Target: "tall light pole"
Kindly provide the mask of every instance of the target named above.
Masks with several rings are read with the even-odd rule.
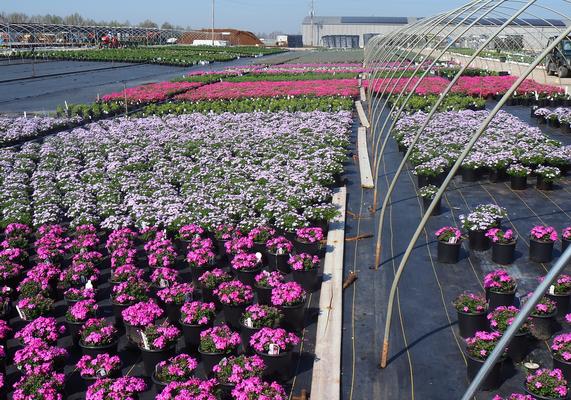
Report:
[[[214,46],[214,34],[215,16],[215,0],[212,0],[212,23],[211,34],[212,46]]]

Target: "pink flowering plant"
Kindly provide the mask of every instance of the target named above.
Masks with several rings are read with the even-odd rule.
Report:
[[[323,229],[318,227],[308,227],[306,228],[298,228],[296,231],[296,239],[301,242],[308,243],[314,243],[322,241],[324,237]]]
[[[93,289],[85,288],[70,288],[64,292],[65,298],[72,301],[89,300],[95,300],[96,294]]]
[[[248,304],[252,302],[254,295],[252,288],[250,286],[246,285],[239,281],[235,280],[234,281],[224,282],[220,284],[216,290],[214,290],[214,295],[218,296],[221,303],[227,305],[237,305]]]
[[[9,325],[7,321],[0,319],[0,342],[3,341],[7,340],[9,336],[12,331],[12,329]]]
[[[301,341],[295,334],[288,332],[281,328],[271,328],[265,327],[253,335],[250,340],[250,345],[257,351],[261,353],[268,353],[270,350],[270,345],[278,346],[281,352],[289,351]]]
[[[239,271],[252,271],[257,269],[261,267],[261,261],[256,254],[243,252],[245,253],[239,253],[235,255],[231,261],[231,265],[234,270]]]
[[[491,399],[494,400],[535,400],[531,395],[515,393],[513,393],[506,397],[504,398],[498,395],[496,395]]]
[[[177,328],[167,323],[160,324],[162,325],[151,324],[147,325],[141,330],[141,334],[144,339],[141,344],[141,347],[150,350],[164,350],[174,346],[181,335],[181,331]]]
[[[181,240],[187,241],[191,241],[195,239],[200,238],[205,232],[204,228],[196,224],[183,225],[179,230],[176,237]]]
[[[229,240],[224,243],[225,249],[228,254],[238,254],[247,251],[253,247],[254,243],[250,238],[246,236],[242,236],[235,232],[235,235]]]
[[[435,235],[439,241],[446,243],[453,243],[451,244],[458,243],[461,239],[461,234],[460,230],[454,227],[449,226],[445,226],[436,231]]]
[[[214,230],[214,236],[216,240],[221,240],[225,241],[230,240],[233,236],[236,230],[235,226],[226,224],[222,224],[217,226]]]
[[[23,328],[16,333],[15,338],[25,345],[32,342],[35,339],[39,339],[50,345],[55,345],[60,337],[64,334],[66,330],[64,325],[58,324],[56,319],[52,317],[40,317],[29,323]]]
[[[120,266],[111,270],[111,276],[110,280],[114,283],[118,283],[125,282],[132,279],[135,280],[142,280],[144,275],[144,269],[139,268],[132,264],[124,264]]]
[[[76,323],[79,322],[85,322],[86,320],[95,316],[98,308],[96,301],[92,299],[87,300],[81,300],[69,307],[67,311],[65,316],[67,321]]]
[[[300,304],[304,302],[306,298],[306,293],[303,289],[298,283],[294,282],[287,282],[277,286],[272,289],[271,300],[273,305],[278,306],[294,306]]]
[[[553,283],[552,285],[553,289],[553,294],[558,295],[568,295],[571,291],[571,275],[562,274],[557,277],[557,278]],[[540,279],[543,280],[543,277]]]
[[[288,262],[292,270],[301,271],[311,271],[316,270],[319,266],[320,260],[318,256],[313,255],[306,253],[296,254],[290,255]]]
[[[201,332],[199,349],[201,352],[210,354],[219,353],[230,354],[236,349],[241,342],[240,335],[234,332],[226,325],[222,325],[220,326],[216,326]]]
[[[191,378],[198,365],[198,363],[196,359],[186,354],[179,354],[179,355],[172,357],[165,361],[159,363],[156,368],[155,378],[162,383],[179,382],[183,382]]]
[[[20,275],[24,268],[23,266],[14,262],[10,261],[4,261],[0,263],[0,282],[5,282],[9,280],[17,277]]]
[[[259,274],[255,276],[256,286],[263,288],[272,288],[279,285],[283,283],[285,279],[284,275],[278,271],[274,271],[270,272],[263,269]]]
[[[114,250],[111,254],[111,266],[113,270],[115,270],[123,266],[128,265],[133,265],[136,261],[136,257],[137,251],[135,248],[121,247]]]
[[[16,351],[13,361],[17,368],[25,373],[32,373],[36,367],[37,368],[54,369],[55,364],[64,361],[68,354],[64,348],[53,346],[40,339],[32,339],[21,349]]]
[[[49,313],[53,310],[54,306],[54,302],[52,299],[45,297],[40,294],[35,296],[21,299],[17,304],[17,307],[23,315],[24,319],[28,320],[32,320],[45,315]]]
[[[211,290],[216,289],[220,284],[224,282],[228,282],[232,280],[232,276],[220,268],[216,268],[211,271],[207,271],[202,274],[198,280],[200,285],[204,288]]]
[[[156,304],[153,300],[148,300],[150,301],[136,303],[126,308],[122,312],[122,316],[125,323],[135,327],[143,327],[153,323],[164,315],[163,309]]]
[[[259,243],[266,244],[268,240],[270,240],[276,233],[275,229],[268,226],[260,226],[251,230],[248,234],[248,238],[255,243]]]
[[[178,278],[178,271],[171,268],[160,267],[155,269],[154,269],[151,275],[151,281],[154,286],[161,288],[172,286],[173,284],[177,282]]]
[[[244,355],[238,356],[231,356],[223,359],[220,363],[213,367],[213,371],[215,374],[217,381],[222,384],[237,384],[246,379],[253,377],[261,377],[265,367],[263,360],[259,356],[255,355],[250,357]]]
[[[565,240],[571,241],[571,226],[563,229],[562,234],[562,238]]]
[[[493,243],[504,244],[513,244],[516,240],[516,236],[513,231],[514,230],[508,229],[505,231],[495,227],[488,230],[485,235],[486,237],[490,238]]]
[[[156,233],[155,238],[144,245],[144,249],[147,253],[148,257],[148,265],[152,268],[164,267],[171,268],[174,266],[177,255],[176,249],[173,245],[171,240],[167,238],[166,233],[160,231]]]
[[[557,241],[558,237],[557,231],[553,227],[549,226],[544,226],[538,225],[533,228],[530,233],[531,239],[536,240],[542,242],[549,243]]]
[[[182,382],[174,381],[169,383],[155,399],[158,400],[180,400],[184,399],[209,400],[218,400],[214,393],[216,386],[216,379],[202,380],[198,378],[192,377]]]
[[[113,287],[111,298],[112,302],[123,305],[132,304],[139,301],[144,301],[148,299],[148,295],[149,289],[148,284],[141,280],[130,279]]]
[[[172,304],[181,305],[191,300],[194,289],[193,285],[189,283],[174,283],[173,285],[160,290],[157,293],[157,295],[162,302],[166,304]]]
[[[567,382],[564,378],[562,371],[558,369],[551,370],[543,368],[531,373],[526,377],[525,384],[526,390],[533,395],[541,396],[544,398],[561,399],[566,398],[568,390],[567,389]]]
[[[485,312],[487,308],[487,301],[483,295],[465,292],[461,294],[454,300],[453,304],[457,311],[460,312],[470,314],[481,314]]]
[[[286,238],[282,236],[280,236],[273,238],[269,239],[266,243],[266,247],[269,253],[276,255],[280,255],[289,254],[293,251],[293,244]]]
[[[113,231],[110,233],[105,246],[109,253],[112,253],[116,250],[120,248],[133,248],[138,234],[134,231],[129,228],[122,228]]]
[[[46,369],[28,374],[22,376],[14,385],[13,400],[63,400],[63,393],[65,381],[65,375],[62,373],[55,373]]]
[[[113,325],[102,318],[93,318],[88,320],[82,327],[80,331],[80,342],[86,346],[97,347],[102,347],[114,343],[117,339],[117,330]]]
[[[106,378],[97,380],[96,382],[89,387],[86,393],[86,400],[98,400],[102,399],[125,400],[135,400],[137,394],[143,392],[148,388],[143,378],[127,376],[115,379]]]
[[[547,297],[543,296],[536,305],[534,309],[531,314],[531,316],[544,316],[551,315],[557,311],[557,306],[555,302]],[[525,301],[531,297],[532,293],[529,293],[527,296]]]
[[[493,332],[477,331],[473,337],[466,339],[467,353],[474,358],[480,360],[486,360],[487,358],[494,349],[501,337],[501,333],[497,332]]]
[[[89,280],[93,283],[97,282],[100,274],[99,268],[98,270],[92,262],[77,263],[73,262],[71,266],[64,270],[60,275],[58,283],[58,288],[67,289],[71,287],[83,287]]]
[[[197,301],[184,303],[181,309],[181,323],[188,325],[206,325],[210,324],[214,320],[216,316],[216,312],[214,303],[205,303]]]
[[[283,387],[276,382],[269,383],[264,381],[259,377],[253,377],[240,381],[232,391],[233,398],[240,400],[287,400],[288,397]]]
[[[214,263],[215,259],[214,247],[211,239],[207,238],[208,239],[197,238],[190,243],[189,248],[186,259],[190,266],[194,268],[199,267]]]
[[[499,306],[494,310],[487,315],[487,318],[492,329],[501,333],[504,333],[513,322],[520,310],[514,306]],[[528,317],[526,321],[519,329],[518,332],[522,334],[530,331],[532,324],[532,320]]]
[[[255,304],[247,307],[241,318],[241,322],[246,326],[257,329],[259,328],[266,327],[274,328],[278,326],[284,315],[276,308],[271,306]]]
[[[487,274],[484,278],[484,286],[487,290],[498,293],[510,293],[516,290],[516,281],[508,274],[506,270],[502,269],[498,269]]]
[[[101,353],[94,357],[87,355],[82,356],[75,366],[79,371],[81,376],[85,378],[104,377],[112,376],[120,371],[121,363],[119,356],[107,354],[108,353]]]
[[[551,347],[553,357],[559,360],[567,363],[571,362],[571,333],[564,333],[554,337]]]
[[[20,298],[24,298],[31,297],[38,295],[42,295],[49,298],[51,287],[48,281],[44,279],[36,279],[28,277],[23,279],[18,286],[17,289]]]

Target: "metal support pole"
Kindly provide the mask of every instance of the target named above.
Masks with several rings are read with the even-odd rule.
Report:
[[[381,355],[381,368],[386,367],[389,348],[390,329],[396,291],[402,274],[415,245],[426,225],[434,209],[464,160],[473,147],[490,123],[506,102],[521,84],[556,46],[562,40],[571,32],[571,25],[564,30],[564,32],[545,49],[516,81],[504,95],[472,137],[452,167],[420,222],[407,248],[396,272],[391,288],[388,301],[383,344]]]
[[[212,21],[211,36],[212,46],[214,46],[214,41],[215,33],[214,35],[215,17],[215,0],[212,0]]]

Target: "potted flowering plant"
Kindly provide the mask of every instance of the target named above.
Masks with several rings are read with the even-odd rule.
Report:
[[[164,315],[163,309],[158,306],[153,300],[148,300],[150,301],[136,303],[126,308],[122,311],[122,316],[124,327],[125,325],[127,340],[132,344],[139,344],[140,340],[140,331],[148,325],[153,323]]]
[[[168,318],[171,323],[178,324],[180,317],[180,309],[183,304],[192,300],[192,295],[195,287],[189,283],[174,283],[172,286],[164,288],[157,292],[157,295],[163,304]]]
[[[512,164],[506,171],[510,178],[510,184],[512,190],[525,190],[527,187],[527,178],[531,173],[531,169],[527,167],[520,164]]]
[[[278,327],[283,317],[282,313],[275,307],[264,305],[255,304],[246,308],[246,309],[240,320],[240,333],[244,350],[248,353],[251,353],[251,349],[249,344],[251,337],[263,327],[276,328]]]
[[[183,382],[174,381],[170,383],[163,389],[161,393],[156,396],[156,400],[176,400],[190,396],[194,399],[213,400],[218,400],[214,393],[216,382],[214,379],[207,380],[203,380],[193,377]]]
[[[263,374],[265,378],[276,379],[282,381],[287,381],[291,375],[291,369],[292,353],[293,347],[299,344],[300,340],[295,334],[289,333],[281,328],[269,328],[265,327],[258,332],[254,334],[250,340],[250,344],[255,351],[262,359],[266,367]]]
[[[112,305],[115,318],[115,322],[116,326],[120,326],[123,322],[122,313],[126,308],[138,302],[144,301],[148,299],[149,285],[141,280],[130,279],[130,280],[119,284],[112,289],[111,300]]]
[[[507,352],[508,356],[515,362],[520,362],[527,354],[529,342],[529,335],[533,321],[528,317],[527,321],[520,328],[510,343]],[[518,308],[514,306],[500,306],[487,315],[491,329],[500,333],[503,334],[513,322],[519,312]]]
[[[193,280],[194,284],[198,284],[200,278],[205,272],[213,269],[215,260],[214,246],[211,239],[207,238],[208,239],[197,238],[192,241],[187,253],[186,259],[191,268]]]
[[[553,326],[557,312],[557,307],[555,302],[544,296],[540,300],[536,305],[530,316],[532,320],[532,327],[531,331],[534,337],[541,340],[547,340],[553,335]],[[528,296],[528,299],[531,295],[531,292]]]
[[[87,282],[91,282],[91,287],[97,283],[100,273],[98,269],[91,263],[72,263],[72,265],[63,271],[60,275],[57,287],[62,293],[71,287],[80,288],[86,286]]]
[[[37,279],[28,277],[23,279],[16,289],[18,293],[20,298],[32,297],[37,295],[41,295],[45,297],[51,297],[52,289],[49,284],[47,280],[43,279]]]
[[[148,264],[150,268],[159,268],[157,267],[174,268],[177,255],[176,250],[171,240],[167,238],[166,232],[160,231],[156,233],[155,238],[151,240],[143,246],[148,258]]]
[[[232,239],[236,232],[236,226],[227,224],[222,224],[215,227],[214,232],[214,237],[216,241],[216,248],[217,246],[219,256],[222,257],[226,256],[226,243]]]
[[[552,226],[544,226],[538,225],[533,228],[530,233],[530,245],[529,254],[530,260],[541,263],[551,262],[554,244],[558,237],[557,231]]]
[[[228,282],[232,280],[232,276],[223,270],[218,268],[214,269],[214,270],[205,272],[199,279],[199,285],[201,289],[203,301],[206,302],[214,302],[214,303],[219,311],[222,307],[222,306],[217,296],[214,295],[214,290],[217,289],[220,284],[224,282]]]
[[[274,238],[269,239],[266,243],[267,254],[268,262],[270,269],[277,270],[283,273],[288,273],[289,271],[288,264],[287,260],[293,250],[293,243],[283,236],[279,236]]]
[[[558,180],[561,176],[561,172],[559,168],[555,167],[545,166],[541,165],[536,168],[534,172],[537,177],[537,181],[536,185],[538,190],[542,190],[546,191],[553,190],[554,182]]]
[[[172,286],[178,279],[178,274],[177,270],[170,268],[159,267],[154,269],[150,277],[151,281],[151,287],[155,292],[161,289]]]
[[[45,373],[45,370],[23,375],[14,385],[13,400],[28,400],[35,399],[39,400],[62,399],[64,390],[65,380],[65,374],[61,373]],[[38,397],[38,393],[44,393],[46,396]]]
[[[171,382],[184,382],[191,378],[198,365],[197,360],[186,354],[179,354],[157,364],[156,368],[152,376],[152,380],[158,389],[163,389]]]
[[[318,227],[309,227],[305,228],[300,228],[296,229],[295,247],[298,252],[303,253],[308,253],[314,255],[318,254],[320,251],[322,246],[320,241],[324,240],[324,236],[323,229]]]
[[[13,361],[16,366],[22,373],[29,374],[39,369],[48,370],[63,370],[68,353],[64,348],[50,345],[42,340],[35,338],[29,341],[23,348],[16,351],[14,356]]]
[[[417,175],[418,181],[418,187],[422,187],[431,184],[436,184],[440,185],[442,182],[444,173],[450,162],[443,157],[436,157],[423,162],[422,162],[414,168],[413,173]]]
[[[551,347],[551,354],[553,361],[553,367],[561,370],[566,380],[571,376],[571,333],[564,333],[554,337]]]
[[[21,319],[25,321],[31,321],[41,316],[44,316],[52,311],[54,307],[54,302],[52,299],[45,297],[40,294],[32,297],[22,299],[17,303],[16,308],[18,312]]]
[[[481,175],[481,168],[483,165],[483,163],[479,156],[481,153],[477,153],[470,154],[462,163],[461,167],[461,171],[462,181],[468,183],[473,182],[477,182]]]
[[[271,304],[271,292],[274,287],[284,282],[284,275],[278,271],[274,271],[270,272],[263,269],[255,278],[255,282],[254,287],[256,291],[258,304],[269,305]]]
[[[442,263],[457,263],[459,259],[459,255],[462,237],[459,229],[449,226],[445,226],[435,232],[438,241],[437,254],[437,260]]]
[[[21,344],[26,345],[30,343],[34,339],[40,339],[50,345],[56,345],[58,340],[65,332],[65,325],[59,325],[54,317],[40,317],[32,321],[16,333],[15,338],[19,340]]]
[[[562,371],[558,369],[549,370],[550,369],[545,369],[540,369],[528,375],[524,383],[525,392],[536,398],[544,400],[562,400],[567,398],[568,391],[567,386],[567,382],[564,377]]]
[[[12,329],[9,325],[7,321],[0,319],[0,345],[6,347],[6,343],[12,331]]]
[[[571,242],[571,227],[566,227],[562,232],[562,244],[561,251],[564,252],[567,248]]]
[[[508,216],[507,210],[504,208],[495,204],[489,203],[491,204],[481,204],[477,206],[474,209],[475,212],[482,212],[487,214],[491,216],[495,221],[495,226],[501,226],[502,220]]]
[[[504,231],[499,228],[490,228],[486,233],[486,236],[492,241],[492,259],[496,264],[507,265],[513,263],[517,238],[511,229]]]
[[[278,285],[272,289],[272,305],[277,306],[282,312],[284,316],[283,321],[284,327],[295,331],[301,331],[304,324],[305,309],[305,305],[307,297],[306,293],[298,283],[294,282],[288,282]]]
[[[429,207],[438,191],[438,187],[429,184],[418,189],[418,193],[422,200],[423,207],[425,212]],[[441,201],[439,200],[431,215],[435,216],[441,214]]]
[[[139,268],[132,264],[125,264],[114,268],[111,271],[111,275],[109,281],[112,288],[113,288],[119,284],[131,280],[142,280],[144,275],[144,269]]]
[[[318,278],[318,271],[320,260],[318,256],[313,255],[306,253],[301,253],[299,254],[291,255],[288,262],[292,270],[293,277],[294,281],[300,284],[308,292],[312,291],[316,286]]]
[[[139,344],[139,348],[141,352],[146,375],[150,377],[154,374],[155,368],[160,362],[165,361],[174,355],[175,351],[176,342],[181,335],[181,333],[179,329],[167,323],[160,324],[162,325],[150,324],[145,326],[141,331],[141,340]]]
[[[10,261],[0,261],[0,284],[7,287],[15,288],[19,280],[20,275],[24,269],[23,265]]]
[[[19,223],[9,223],[4,231],[6,241],[9,246],[7,247],[25,249],[29,247],[32,234],[32,229],[28,225]]]
[[[69,307],[65,315],[68,328],[71,337],[74,344],[77,344],[79,339],[79,332],[83,324],[90,318],[94,318],[98,307],[95,300],[90,299],[88,300],[82,300]]]
[[[248,237],[253,243],[253,248],[254,252],[259,252],[265,256],[266,250],[266,244],[276,233],[275,229],[268,226],[260,226],[253,229],[248,233]]]
[[[254,295],[250,286],[245,285],[239,281],[222,282],[214,292],[214,293],[219,299],[223,307],[224,317],[227,324],[234,329],[238,330],[240,325],[239,326],[240,317],[243,313],[248,305],[252,304],[252,302]]]
[[[180,227],[175,237],[178,246],[180,251],[186,252],[189,243],[196,239],[200,239],[205,233],[205,229],[196,224],[190,224]]]
[[[86,399],[105,399],[128,400],[137,398],[138,394],[143,392],[148,388],[144,380],[145,379],[129,376],[115,378],[117,379],[105,378],[96,380],[88,389],[86,393]]]
[[[258,255],[259,253],[254,254],[252,253],[244,253],[246,252],[236,254],[231,261],[231,266],[237,279],[246,285],[253,287],[255,282],[255,276],[258,274],[262,267],[262,259]]]
[[[260,357],[256,355],[249,357],[245,355],[233,356],[222,359],[219,364],[213,367],[213,371],[219,387],[219,395],[222,400],[229,400],[233,399],[231,393],[235,386],[244,380],[253,377],[261,377],[265,367],[263,360]]]
[[[240,382],[232,391],[232,396],[237,399],[260,400],[287,400],[287,395],[282,386],[275,382],[270,383],[263,381],[258,377],[251,377],[253,378],[246,379]]]
[[[568,311],[569,307],[569,303],[571,295],[571,276],[563,274],[559,275],[546,294],[547,298],[555,302],[558,310],[557,316],[562,317],[566,315]]]
[[[96,300],[96,293],[94,289],[90,288],[70,288],[64,292],[64,298],[68,307],[69,307],[80,301],[85,300]]]
[[[514,304],[515,294],[517,287],[516,282],[504,269],[498,269],[487,274],[484,278],[484,286],[488,300],[488,308],[491,312],[500,306],[510,306]]]
[[[468,231],[469,246],[471,250],[482,251],[488,250],[491,246],[491,242],[485,235],[488,230],[496,225],[497,223],[494,215],[484,211],[474,211],[466,215],[460,215],[459,218],[465,231]]]
[[[92,318],[87,321],[80,330],[79,346],[80,346],[84,355],[88,355],[95,358],[98,354],[107,353],[115,354],[117,351],[118,338],[117,333],[118,333],[114,326],[102,318]]]
[[[478,331],[473,337],[466,339],[467,365],[467,376],[469,381],[471,382],[477,374],[483,364],[494,349],[502,335],[498,332],[492,332]],[[501,382],[501,364],[502,360],[499,360],[492,368],[488,375],[481,384],[480,387],[483,390],[490,390],[499,387]]]
[[[457,312],[460,335],[464,338],[473,336],[478,331],[486,330],[486,319],[485,315],[487,307],[487,302],[484,296],[472,293],[462,293],[454,300],[453,304]]]
[[[121,361],[119,356],[106,353],[102,353],[94,357],[87,355],[82,356],[75,366],[79,371],[81,378],[86,381],[86,386],[88,387],[98,379],[101,378],[115,378],[119,376],[121,371]]]
[[[231,259],[235,255],[239,253],[247,252],[253,248],[253,242],[248,236],[244,236],[238,231],[236,231],[233,237],[228,241],[224,243],[226,255]]]
[[[135,265],[137,262],[137,252],[136,248],[130,247],[119,247],[111,253],[111,268],[114,270],[126,265]]]
[[[200,334],[200,344],[198,350],[202,358],[204,371],[207,375],[211,376],[213,372],[213,367],[219,363],[224,358],[231,355],[235,355],[238,347],[241,341],[238,333],[232,332],[228,326],[222,325],[207,329]]]
[[[189,351],[195,353],[200,343],[200,336],[201,332],[213,326],[213,323],[216,316],[216,311],[214,303],[205,303],[196,301],[186,303],[182,306],[181,311],[180,323],[183,331],[186,346]]]

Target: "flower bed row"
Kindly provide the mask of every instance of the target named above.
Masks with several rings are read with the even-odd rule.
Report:
[[[172,96],[186,92],[191,89],[197,88],[203,85],[202,83],[196,82],[159,82],[126,89],[122,91],[105,95],[102,99],[105,102],[115,101],[124,102],[134,105],[164,101]]]
[[[38,117],[0,117],[0,145],[5,145],[15,143],[24,140],[31,139],[48,134],[55,131],[70,127],[79,122],[81,120],[77,117],[71,118]]]

